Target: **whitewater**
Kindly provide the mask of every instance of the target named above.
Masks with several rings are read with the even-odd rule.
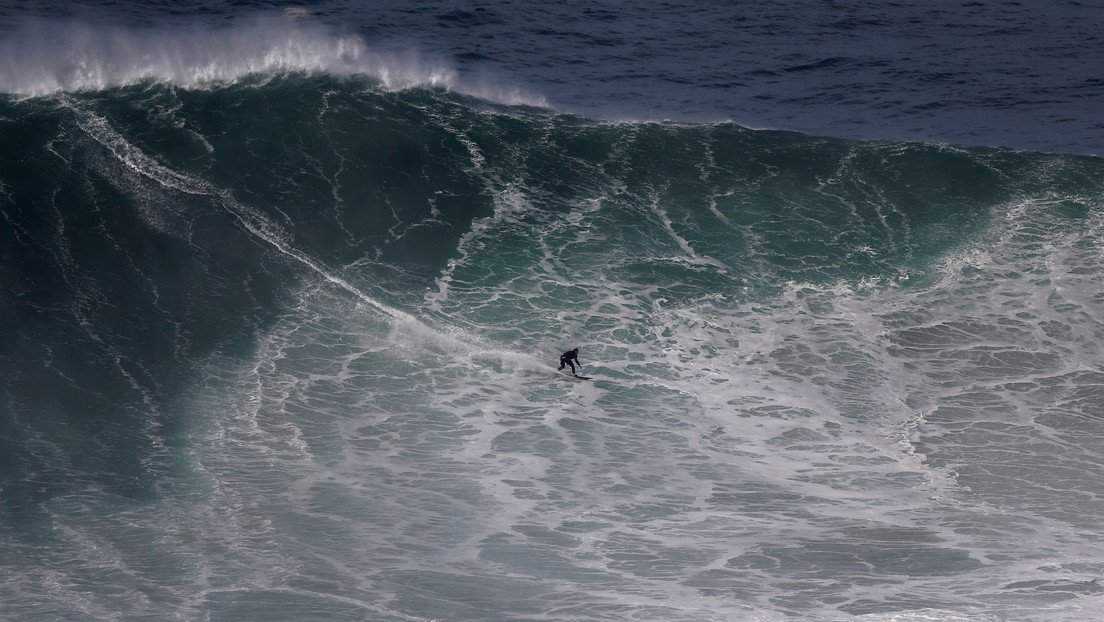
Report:
[[[199,20],[171,29],[28,17],[0,47],[25,53],[0,70],[0,617],[13,620],[240,620],[1073,621],[1104,615],[1101,554],[1104,291],[1104,165],[1098,157],[999,147],[750,128],[731,122],[625,120],[559,111],[530,84],[487,79],[407,42],[387,50],[296,7],[217,30]],[[595,379],[581,382],[557,370],[559,354],[576,346]],[[440,22],[501,29],[510,16],[476,11]]]

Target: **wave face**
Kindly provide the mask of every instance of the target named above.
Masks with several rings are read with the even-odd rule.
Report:
[[[224,620],[784,620],[1074,620],[1101,612],[1097,543],[1104,474],[1096,448],[1102,429],[1104,302],[1101,203],[1104,167],[1100,159],[907,143],[845,141],[719,124],[610,123],[482,100],[436,88],[394,89],[377,77],[296,73],[189,89],[157,79],[59,96],[0,100],[0,454],[1,612],[12,619],[143,617]],[[577,345],[596,380],[584,384],[556,373],[557,354]]]

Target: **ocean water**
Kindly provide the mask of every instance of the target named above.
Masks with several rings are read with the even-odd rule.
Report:
[[[0,9],[0,526],[0,618],[7,620],[951,621],[1090,620],[1104,616],[1104,456],[1104,170],[1098,53],[1101,9],[1090,4],[791,3],[694,9],[660,5],[382,3],[136,5],[105,1],[81,6],[9,3]],[[556,370],[559,353],[576,346],[594,380],[578,381]]]

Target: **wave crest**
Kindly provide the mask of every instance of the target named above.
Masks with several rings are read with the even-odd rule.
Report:
[[[235,82],[250,76],[290,73],[322,73],[340,76],[365,75],[379,80],[384,88],[397,90],[421,86],[452,89],[455,82],[455,72],[443,63],[423,60],[418,52],[385,53],[372,50],[359,38],[285,14],[281,17],[264,17],[220,27],[134,28],[41,20],[23,23],[7,33],[0,44],[0,92],[18,96],[42,96],[64,92],[91,91],[131,85],[147,81],[170,83],[185,88],[198,88]]]

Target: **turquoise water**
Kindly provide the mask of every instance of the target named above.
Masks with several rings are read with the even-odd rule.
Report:
[[[424,86],[404,89],[368,77],[294,73],[188,89],[160,81],[0,102],[0,319],[0,397],[0,611],[8,619],[411,620],[1084,620],[1100,612],[1101,402],[1104,380],[1098,343],[1104,329],[1100,158],[905,142],[840,140],[733,125],[601,121]],[[584,384],[557,376],[558,353],[575,346],[596,378]]]

